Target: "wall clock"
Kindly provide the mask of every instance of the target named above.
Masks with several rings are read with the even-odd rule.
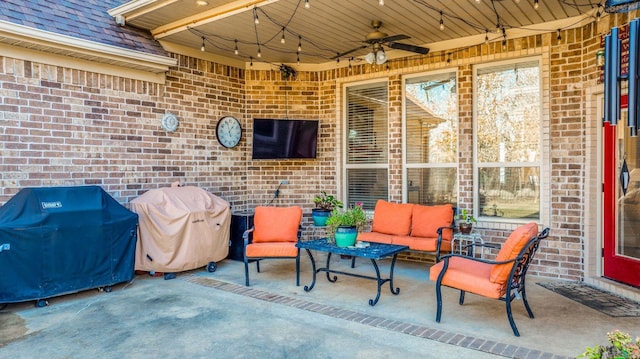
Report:
[[[216,136],[219,143],[223,146],[227,148],[232,148],[236,146],[240,141],[242,134],[242,129],[239,121],[235,117],[229,116],[225,116],[220,119],[217,124],[216,129]]]

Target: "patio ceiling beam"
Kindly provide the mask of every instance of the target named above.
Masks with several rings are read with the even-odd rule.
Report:
[[[280,0],[237,0],[232,2],[203,12],[198,14],[174,21],[151,30],[151,32],[155,39],[158,40],[179,32],[185,31],[190,27],[196,27],[247,11],[251,11],[255,6],[264,6]]]

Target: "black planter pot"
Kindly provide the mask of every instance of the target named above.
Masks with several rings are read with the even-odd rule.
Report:
[[[472,230],[473,224],[471,223],[462,222],[458,224],[460,232],[463,234],[469,234]]]

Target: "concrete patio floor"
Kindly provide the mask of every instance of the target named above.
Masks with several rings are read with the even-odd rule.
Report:
[[[51,298],[47,307],[35,308],[32,302],[12,304],[0,313],[0,358],[255,358],[493,358],[504,357],[533,358],[574,357],[584,351],[585,347],[606,343],[606,332],[618,329],[640,336],[640,317],[610,317],[535,284],[548,278],[527,277],[527,292],[536,319],[528,319],[521,301],[513,301],[514,315],[521,337],[513,336],[505,314],[504,303],[468,294],[462,307],[457,304],[458,292],[448,288],[444,289],[443,317],[441,323],[435,323],[435,285],[429,281],[425,264],[402,261],[397,262],[394,283],[401,291],[397,296],[390,293],[388,284],[384,285],[379,302],[372,308],[367,301],[375,296],[375,281],[338,275],[337,283],[328,282],[324,273],[319,273],[315,288],[308,293],[302,288],[311,281],[311,269],[307,254],[301,255],[301,286],[295,287],[294,260],[271,260],[261,262],[261,273],[256,273],[254,264],[250,266],[251,287],[244,287],[244,268],[241,262],[226,260],[219,262],[217,271],[209,274],[204,268],[180,273],[172,280],[138,274],[132,282],[115,285],[111,293],[92,290]],[[374,272],[369,260],[358,259],[355,270],[368,276]],[[349,270],[350,261],[333,257],[332,267]],[[380,262],[381,273],[388,273],[390,259]],[[320,253],[320,260],[323,265],[327,256]]]

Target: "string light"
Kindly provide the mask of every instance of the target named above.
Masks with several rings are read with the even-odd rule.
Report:
[[[241,55],[238,48],[240,41],[244,44],[258,46],[256,57],[262,58],[261,46],[267,46],[267,48],[276,52],[281,52],[286,53],[285,49],[272,48],[268,45],[270,40],[263,43],[258,40],[258,31],[256,26],[256,42],[245,42],[241,40],[224,37],[212,34],[208,34],[190,29],[190,31],[202,38],[201,51],[206,52],[206,41],[209,36],[217,38],[227,42],[234,41],[233,51],[235,55],[247,58],[245,55]],[[281,28],[281,37],[280,42],[284,45],[286,41],[286,34],[288,22],[281,24],[275,21],[265,12],[257,6],[253,6],[254,23],[259,25],[259,16],[258,11],[262,11],[266,19]],[[494,9],[498,20],[496,25],[497,29],[503,33],[502,46],[506,51],[507,48],[507,36],[505,30],[507,26],[511,28],[509,24],[503,24],[496,9]],[[439,9],[420,2],[432,10],[440,13],[439,25],[440,31],[445,31],[446,27],[444,23],[444,11],[447,9]],[[596,12],[591,12],[593,20],[600,21],[604,13],[603,8],[605,6],[601,3],[596,5]],[[297,46],[296,59],[299,64],[300,58],[299,54],[302,52],[302,35],[298,35],[299,40]],[[490,44],[489,32],[491,31],[485,28],[485,33],[484,44]],[[558,42],[562,39],[562,33],[563,28],[556,29]],[[538,11],[540,4],[540,0],[533,0],[533,7]],[[458,20],[464,21],[463,19],[454,14],[447,14],[448,17]],[[305,38],[313,45],[324,51],[331,51],[330,49],[320,47],[310,40]],[[482,27],[473,24],[465,21],[468,25],[472,26],[481,31]],[[319,54],[310,53],[310,57],[317,57],[328,58]],[[310,4],[310,0],[304,0],[304,8],[308,8]],[[217,46],[214,42],[209,42],[214,47],[223,50],[225,49]],[[384,5],[384,0],[379,0],[379,5]],[[483,3],[482,0],[474,0],[479,4]],[[544,31],[553,32],[552,28]],[[520,0],[514,0],[515,3],[520,3]],[[446,60],[450,63],[450,57]],[[277,33],[270,38],[276,37]],[[227,51],[231,48],[226,47]],[[294,31],[289,33],[295,34]],[[292,13],[291,18],[294,18]],[[339,57],[336,62],[339,62]]]
[[[250,68],[253,68],[253,57],[250,56]]]
[[[304,8],[305,7],[307,9],[311,8],[310,7],[310,5],[309,0],[305,0]]]

